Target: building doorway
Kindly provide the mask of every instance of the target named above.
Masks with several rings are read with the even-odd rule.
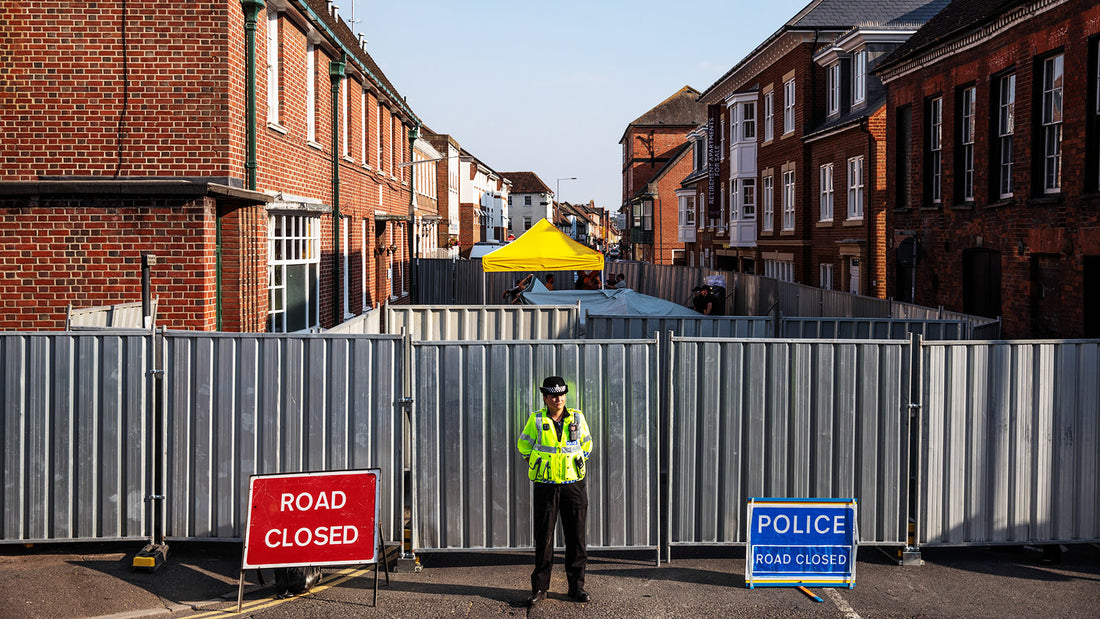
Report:
[[[963,308],[965,313],[994,318],[1001,316],[1001,265],[1000,252],[981,248],[963,250]]]

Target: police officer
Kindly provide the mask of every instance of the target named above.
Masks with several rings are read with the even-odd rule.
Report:
[[[535,543],[535,566],[531,576],[532,592],[527,605],[534,605],[545,599],[550,583],[553,560],[553,540],[556,523],[560,512],[566,547],[565,565],[570,597],[579,602],[588,602],[591,596],[584,590],[586,561],[586,522],[588,499],[585,477],[586,463],[592,448],[592,438],[583,413],[579,410],[566,408],[564,399],[569,389],[562,377],[552,376],[545,379],[541,388],[545,407],[531,414],[518,440],[518,449],[528,465],[528,476],[533,482],[533,532]]]

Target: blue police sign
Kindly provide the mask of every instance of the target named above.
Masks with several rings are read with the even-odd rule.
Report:
[[[746,565],[746,586],[833,586],[854,587],[856,550],[858,543],[856,499],[817,499],[751,498],[748,504],[748,525]]]

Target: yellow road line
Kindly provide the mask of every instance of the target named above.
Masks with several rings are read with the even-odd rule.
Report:
[[[265,598],[244,603],[239,613],[235,604],[223,609],[204,612],[190,616],[191,619],[219,618],[224,619],[276,606],[310,594],[319,593],[374,570],[373,566],[361,568],[346,568],[335,573],[336,579],[316,586],[307,593],[300,596],[294,596],[286,598]]]

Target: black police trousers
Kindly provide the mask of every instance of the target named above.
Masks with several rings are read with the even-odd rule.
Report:
[[[553,560],[553,542],[556,523],[560,514],[565,544],[565,567],[570,593],[584,589],[587,556],[586,549],[586,521],[588,506],[587,482],[583,480],[568,484],[534,483],[533,504],[533,533],[535,544],[535,566],[531,578],[533,592],[549,590]]]

